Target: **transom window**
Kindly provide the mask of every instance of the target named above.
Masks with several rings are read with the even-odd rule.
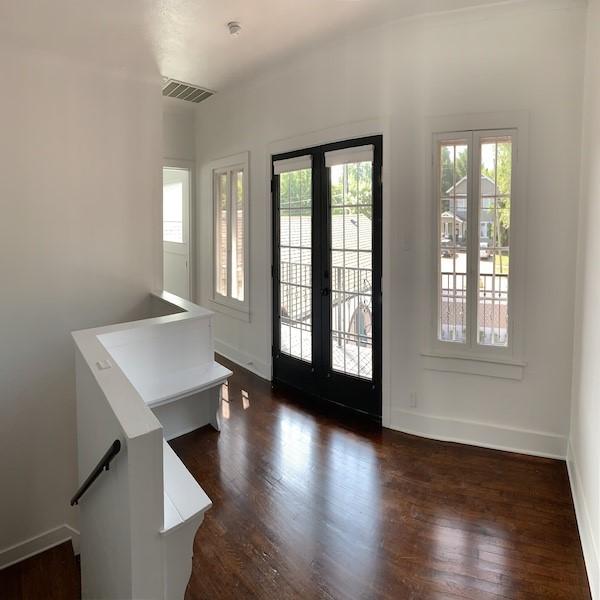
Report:
[[[471,348],[484,346],[506,348],[510,343],[509,311],[510,305],[510,249],[511,209],[516,135],[513,129],[497,131],[470,131],[435,135],[435,176],[437,227],[437,337],[439,341],[458,344]]]

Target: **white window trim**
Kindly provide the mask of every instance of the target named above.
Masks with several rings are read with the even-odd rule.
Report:
[[[250,196],[249,152],[244,152],[213,161],[208,165],[210,180],[211,204],[212,208],[211,213],[211,234],[212,238],[211,249],[211,284],[209,301],[213,309],[226,315],[246,321],[250,321],[250,301],[249,245],[250,231],[249,226]],[[222,295],[216,291],[216,250],[215,227],[216,210],[215,181],[219,172],[243,169],[244,209],[244,300],[240,301],[229,296]],[[229,211],[228,236],[228,292],[230,286],[231,270],[230,251],[231,221],[232,217]]]
[[[428,278],[429,318],[425,332],[422,355],[425,369],[516,379],[522,379],[526,364],[523,352],[524,348],[525,250],[527,231],[527,206],[526,183],[528,148],[528,115],[524,112],[512,112],[433,118],[428,120],[429,142],[427,146],[427,185],[430,209],[426,213],[429,220],[432,239],[430,245],[431,256],[429,262],[431,274]],[[481,134],[492,136],[510,132],[514,137],[511,210],[511,264],[509,276],[509,342],[507,348],[468,343],[445,342],[438,339],[438,303],[439,269],[438,245],[440,237],[437,190],[439,185],[436,169],[439,159],[436,155],[439,140],[464,139],[466,132],[473,132],[473,144],[469,147],[471,165],[479,163],[479,138]],[[473,253],[478,254],[478,245],[470,240],[479,232],[477,227],[470,226],[469,257],[469,269],[477,269],[477,261],[472,259]],[[471,198],[477,200],[480,182],[476,181],[474,186],[471,176],[469,193]],[[471,203],[469,218],[478,220],[476,201]],[[476,325],[476,311],[470,310],[470,332]]]

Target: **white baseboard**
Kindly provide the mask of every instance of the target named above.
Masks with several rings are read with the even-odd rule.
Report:
[[[600,555],[593,535],[592,524],[587,502],[583,492],[581,480],[577,463],[570,443],[569,442],[567,461],[567,466],[578,526],[592,597],[593,600],[600,600]]]
[[[40,553],[53,547],[70,540],[72,541],[75,554],[79,554],[79,532],[67,524],[63,524],[50,530],[30,538],[7,548],[0,550],[0,570]]]
[[[531,455],[562,459],[566,459],[567,443],[566,436],[534,431],[501,427],[472,421],[453,419],[445,417],[432,416],[417,412],[392,408],[389,428],[419,436],[444,441],[454,442]]]
[[[269,381],[271,380],[271,366],[255,357],[235,348],[220,340],[215,339],[214,343],[216,352],[222,355],[226,358],[246,369],[252,372],[260,377]]]

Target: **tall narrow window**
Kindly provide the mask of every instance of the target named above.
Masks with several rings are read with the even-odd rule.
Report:
[[[184,161],[178,166],[174,165],[180,161],[175,161],[163,168],[163,289],[188,300],[192,297],[190,275],[190,221],[189,217],[192,173],[191,165],[185,166]]]
[[[238,169],[232,172],[232,179],[231,228],[232,232],[231,249],[231,284],[232,286],[231,295],[235,300],[244,301],[244,188],[244,173],[243,169]]]
[[[216,290],[217,294],[224,296],[228,296],[228,240],[229,220],[228,216],[229,202],[229,171],[216,174],[216,193],[215,210],[216,214],[215,223],[215,262]]]
[[[513,148],[516,138],[514,130],[499,131],[469,131],[436,136],[435,185],[436,192],[438,244],[437,259],[438,278],[437,299],[437,337],[439,341],[460,344],[467,348],[486,347],[508,347],[509,341],[510,230],[513,168]]]
[[[163,242],[184,243],[184,237],[183,217],[184,207],[184,181],[169,181],[168,178],[170,171],[176,171],[173,169],[169,170],[165,169],[163,173]]]
[[[246,158],[242,164],[228,164],[213,169],[214,235],[214,301],[246,312],[248,303],[246,279],[248,253],[247,242],[248,212],[247,201],[248,195],[247,190],[247,155],[240,155]],[[236,159],[241,157],[231,157]],[[224,160],[220,164],[228,161]]]
[[[508,345],[508,312],[510,249],[510,228],[512,173],[512,136],[480,137],[480,155],[481,183],[479,191],[480,234],[479,241],[480,250],[478,300],[478,342],[483,345],[504,346]]]
[[[467,203],[469,152],[468,140],[459,139],[440,142],[439,147],[439,198],[438,202],[440,230],[441,234],[439,252],[439,340],[464,343],[467,335],[467,265],[468,261],[467,250],[468,216]]]

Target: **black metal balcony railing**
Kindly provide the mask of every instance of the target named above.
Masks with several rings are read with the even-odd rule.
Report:
[[[311,265],[282,262],[280,274],[282,317],[282,321],[291,322],[305,322],[311,319],[312,275]],[[343,267],[333,266],[331,273],[331,298],[332,308],[355,299],[370,304],[372,284],[372,269],[357,267]]]

